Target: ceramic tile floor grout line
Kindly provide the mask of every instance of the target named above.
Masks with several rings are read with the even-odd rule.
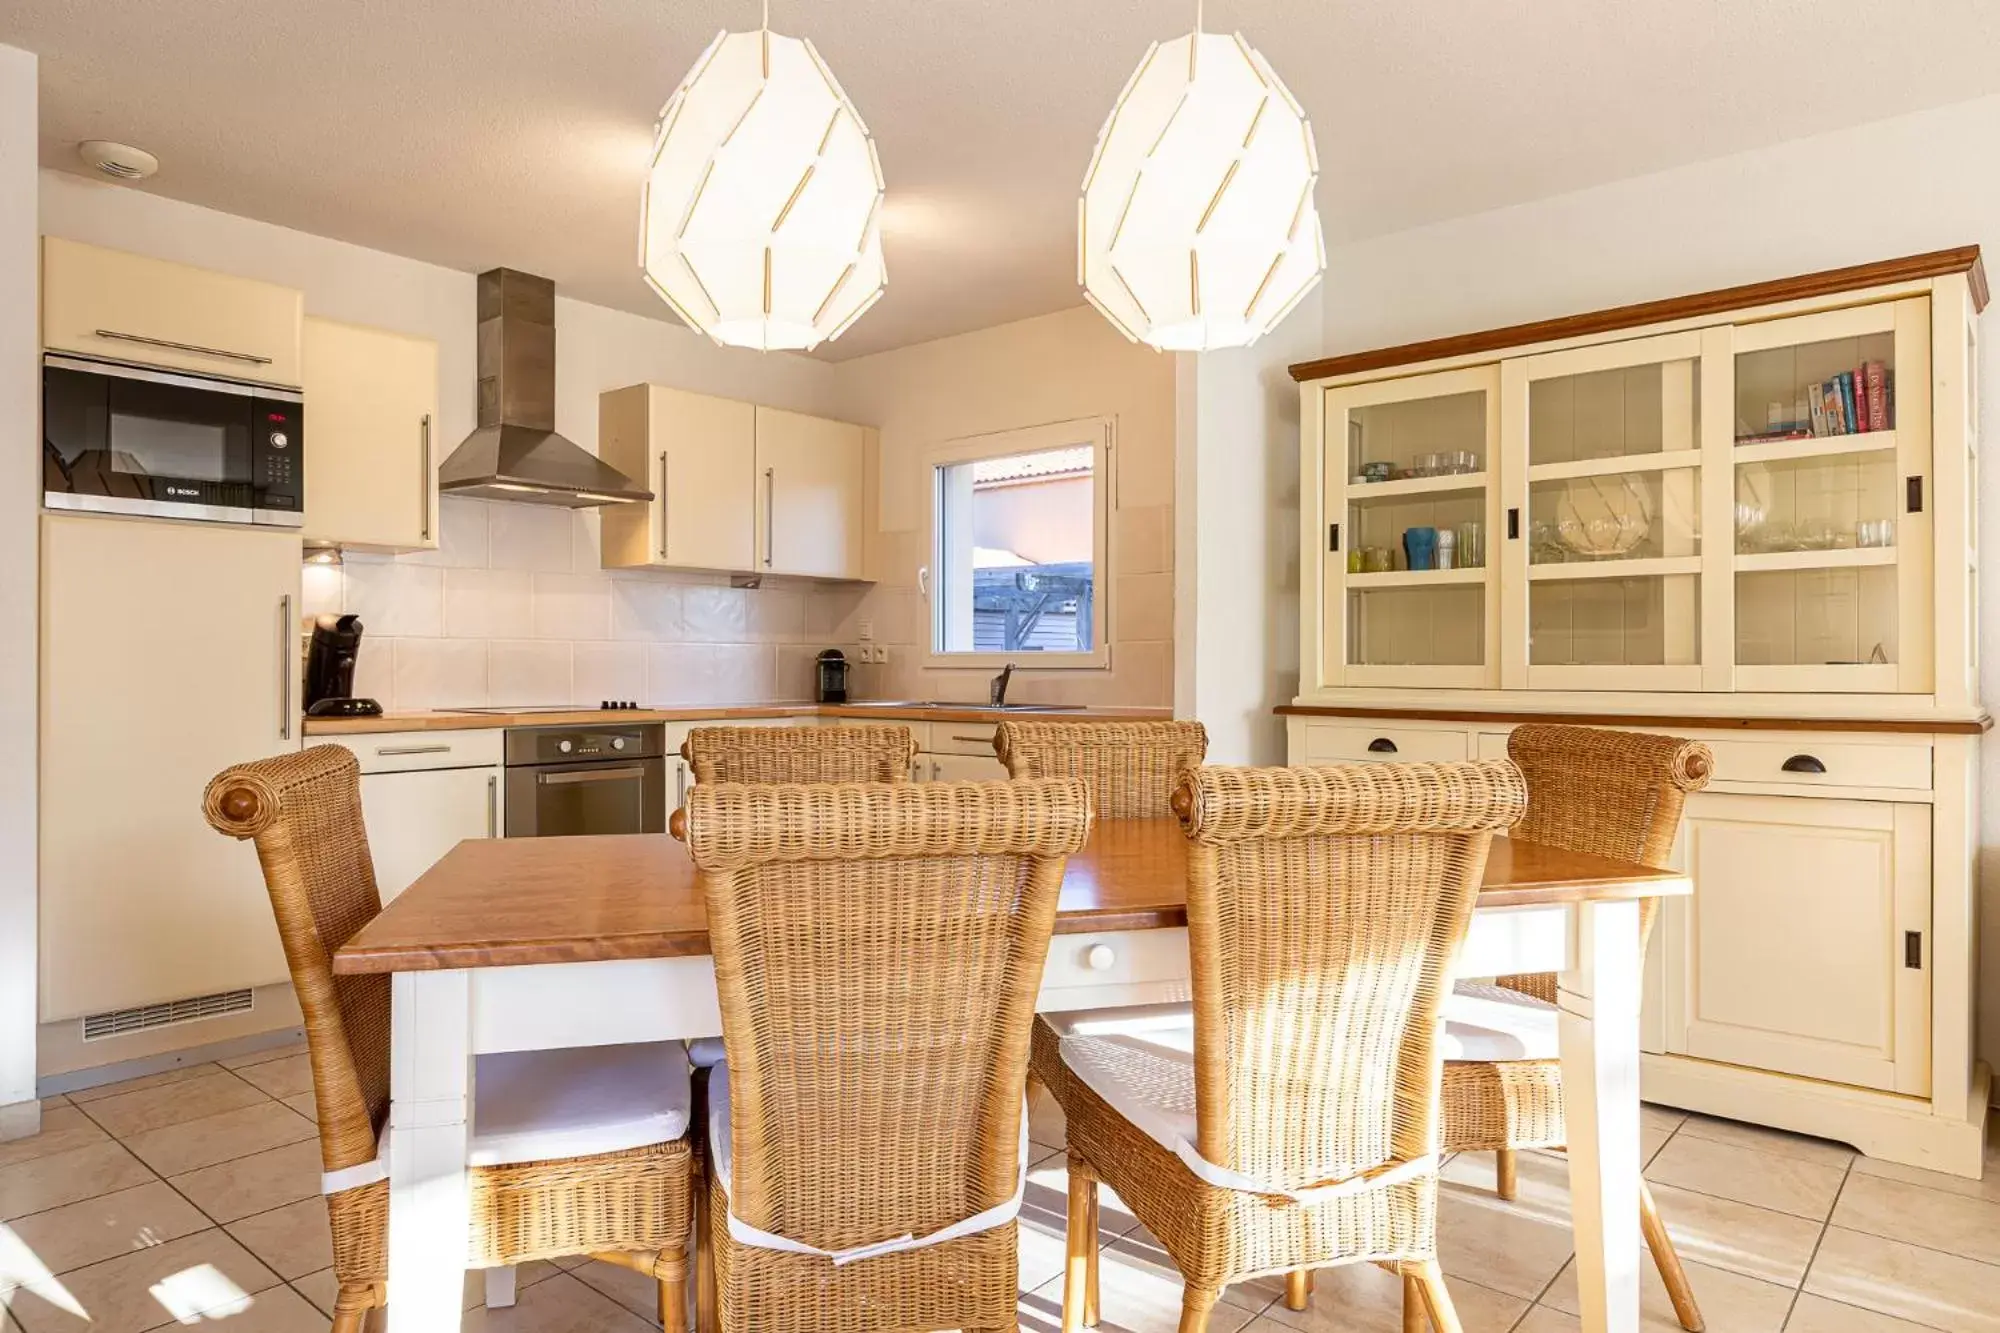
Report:
[[[1789,1328],[1801,1297],[1826,1236],[1832,1225],[1831,1220],[1838,1206],[1839,1200],[1854,1172],[1854,1163],[1860,1159],[1858,1154],[1849,1160],[1841,1182],[1828,1209],[1812,1251],[1796,1285],[1782,1328]]]

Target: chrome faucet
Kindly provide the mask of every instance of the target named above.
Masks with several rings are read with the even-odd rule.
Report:
[[[1000,674],[991,679],[989,686],[990,704],[995,707],[1003,707],[1006,703],[1006,695],[1011,676],[1015,669],[1015,664],[1008,661]]]

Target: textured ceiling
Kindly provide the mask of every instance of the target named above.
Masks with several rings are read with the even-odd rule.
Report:
[[[753,0],[153,0],[8,0],[0,9],[0,40],[40,53],[44,163],[75,170],[74,143],[94,136],[131,142],[159,154],[163,169],[142,189],[470,271],[502,263],[550,276],[567,295],[668,318],[635,269],[637,189],[657,108],[717,29],[757,23]],[[1314,117],[1322,159],[1321,207],[1331,242],[1406,227],[2000,90],[2000,2],[1985,0],[1211,0],[1208,26],[1239,29],[1268,55]],[[1074,305],[1075,196],[1099,123],[1148,42],[1187,30],[1192,4],[1115,0],[775,0],[772,27],[813,38],[875,132],[889,188],[887,297],[824,356],[848,357]],[[1851,179],[1852,164],[1830,164],[1830,180]]]

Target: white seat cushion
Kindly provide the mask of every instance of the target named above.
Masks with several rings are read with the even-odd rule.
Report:
[[[1491,1062],[1557,1059],[1559,1055],[1558,1008],[1531,997],[1488,982],[1459,982],[1444,1004],[1445,1025],[1441,1043],[1445,1061]]]
[[[469,1165],[485,1167],[625,1151],[680,1139],[689,1126],[691,1101],[687,1054],[680,1041],[482,1055],[477,1057]]]
[[[692,1040],[686,1043],[689,1059],[692,1065],[698,1069],[711,1069],[721,1064],[725,1057],[725,1049],[721,1037],[707,1037]]]

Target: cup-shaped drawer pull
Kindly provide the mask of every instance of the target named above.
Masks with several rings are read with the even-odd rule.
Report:
[[[1089,970],[1102,972],[1111,969],[1117,961],[1116,951],[1109,944],[1099,943],[1089,947],[1084,953],[1082,963]]]
[[[1823,775],[1828,771],[1823,761],[1811,754],[1795,754],[1785,760],[1781,766],[1783,771],[1793,773]]]
[[[1398,747],[1394,741],[1386,737],[1379,737],[1372,740],[1367,747],[1368,751],[1372,753],[1393,754],[1398,753]]]

